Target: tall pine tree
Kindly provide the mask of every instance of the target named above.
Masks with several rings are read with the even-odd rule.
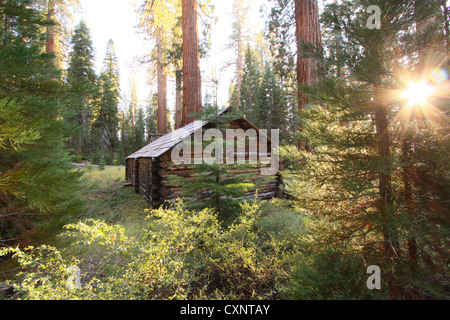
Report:
[[[115,51],[114,43],[111,39],[108,43],[103,70],[98,81],[100,98],[98,104],[96,112],[96,118],[93,124],[93,131],[92,138],[100,148],[100,149],[104,156],[108,154],[112,157],[116,149],[118,142],[119,121],[118,114],[118,107],[120,100],[120,90],[118,64],[117,57]]]
[[[261,78],[261,65],[259,60],[256,54],[249,44],[246,45],[245,55],[243,71],[243,76],[241,90],[241,104],[242,104],[240,109],[249,121],[253,122],[256,126],[260,127],[261,121],[259,115],[258,90],[256,89],[260,86]]]
[[[74,149],[77,156],[77,160],[80,161],[83,153],[85,154],[89,153],[89,146],[88,148],[90,124],[92,119],[93,109],[92,100],[96,92],[96,87],[97,77],[93,68],[93,48],[89,30],[85,22],[81,21],[75,30],[71,40],[71,48],[69,66],[67,72],[67,81],[72,91],[80,93],[74,96],[66,112],[65,117],[68,123],[72,125],[73,129],[71,136],[71,141],[70,146]]]
[[[313,152],[299,152],[295,147],[286,149],[285,160],[295,153],[299,156],[287,161],[293,170],[286,172],[286,181],[300,204],[311,214],[310,237],[305,240],[305,247],[310,249],[307,259],[318,259],[324,263],[334,257],[334,262],[349,265],[348,256],[364,272],[364,263],[379,266],[383,273],[383,288],[388,297],[413,299],[446,296],[445,287],[449,284],[441,280],[447,269],[443,252],[447,243],[448,228],[442,219],[449,199],[442,193],[448,190],[448,178],[438,179],[437,175],[448,169],[448,161],[437,158],[449,151],[444,142],[448,129],[448,98],[439,98],[446,78],[433,76],[433,72],[444,74],[442,62],[447,59],[434,60],[427,69],[417,68],[415,60],[419,57],[417,45],[420,34],[415,32],[417,23],[439,15],[437,8],[428,6],[428,1],[410,1],[380,0],[376,2],[383,13],[380,30],[367,24],[371,17],[366,11],[368,2],[362,0],[328,5],[322,18],[326,37],[332,43],[338,30],[343,41],[339,51],[329,50],[321,63],[334,68],[321,68],[323,77],[315,86],[302,86],[311,107],[302,111],[305,132],[302,141],[311,141]],[[401,91],[419,79],[426,79],[438,95],[433,99],[418,99],[411,103],[411,98],[426,91],[426,87],[422,87],[406,96]],[[352,278],[342,274],[333,285],[336,291],[326,298],[334,298],[348,294],[343,285]],[[291,289],[302,299],[307,288],[293,280]],[[403,129],[410,124],[411,114],[417,115],[410,132]],[[414,145],[404,142],[414,137]],[[302,266],[300,272],[307,272],[308,266]],[[317,285],[326,280],[316,277]],[[434,41],[430,31],[428,41]],[[411,239],[416,246],[412,252]],[[336,78],[337,73],[345,76]]]
[[[0,3],[0,20],[2,21],[0,29],[0,238],[0,245],[26,243],[23,227],[36,215],[42,214],[57,215],[72,213],[79,209],[80,174],[70,167],[68,154],[64,147],[63,138],[65,131],[65,125],[61,117],[66,100],[71,94],[61,81],[61,70],[55,69],[54,57],[53,53],[45,53],[45,28],[50,22],[46,20],[46,12],[37,11],[37,1],[4,1]]]
[[[282,91],[275,77],[272,67],[268,64],[265,68],[264,75],[258,91],[258,107],[260,118],[260,127],[268,129],[284,129],[286,126],[286,122],[287,112],[283,97]]]

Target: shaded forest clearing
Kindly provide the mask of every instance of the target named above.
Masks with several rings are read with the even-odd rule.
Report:
[[[135,221],[136,224],[139,224],[139,220],[143,218],[143,211],[148,208],[148,205],[142,197],[136,194],[132,188],[126,188],[123,186],[125,182],[125,168],[110,166],[103,169],[94,167],[82,169],[86,171],[85,176],[90,186],[89,190],[85,193],[84,198],[86,202],[86,209],[85,218],[100,219],[110,223],[115,223],[127,221]]]
[[[217,219],[217,215],[211,208],[197,212],[190,212],[180,204],[170,209],[149,210],[149,205],[143,196],[135,194],[134,189],[124,187],[124,167],[97,168],[89,167],[83,170],[87,188],[83,191],[85,210],[81,215],[69,217],[64,227],[53,230],[55,237],[47,233],[47,239],[57,239],[50,244],[22,251],[17,248],[16,256],[33,260],[34,267],[30,269],[23,265],[25,273],[18,273],[21,284],[15,288],[14,294],[6,298],[23,298],[24,293],[28,299],[246,299],[276,299],[281,297],[277,285],[285,282],[287,272],[292,260],[298,252],[294,248],[304,224],[304,216],[289,209],[282,202],[264,205],[257,202],[243,204],[241,217],[230,227],[224,228]],[[67,290],[67,282],[74,267],[79,271],[80,281],[78,290]],[[48,281],[45,286],[41,285],[42,280]],[[12,268],[9,262],[4,269]],[[23,277],[32,280],[23,282]],[[22,269],[17,264],[15,270]]]

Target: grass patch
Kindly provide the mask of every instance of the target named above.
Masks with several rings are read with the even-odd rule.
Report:
[[[87,167],[82,169],[84,173],[83,180],[84,178],[82,197],[84,204],[84,208],[81,213],[74,214],[69,212],[65,215],[50,217],[43,223],[39,231],[39,238],[40,242],[60,248],[70,246],[67,242],[61,239],[59,235],[65,232],[64,226],[91,219],[103,221],[109,224],[115,224],[123,226],[127,231],[127,235],[132,235],[138,238],[143,232],[141,227],[142,221],[146,215],[145,210],[149,208],[149,205],[141,195],[136,195],[133,188],[127,188],[123,186],[125,182],[125,167],[106,167],[103,169],[96,167]]]
[[[290,204],[284,200],[274,199],[263,204],[261,208],[262,212],[262,215],[258,222],[258,226],[264,231],[273,235],[282,234],[283,237],[286,233],[296,235],[303,233],[305,226],[305,221],[304,223],[305,216],[302,212],[288,205]]]
[[[107,188],[112,185],[116,186],[116,184],[121,184],[125,182],[125,167],[106,167],[102,169],[94,167],[87,167],[84,169],[84,175],[87,179],[91,187],[100,188]]]
[[[91,219],[104,222],[110,225],[119,225],[124,228],[126,236],[133,237],[139,239],[144,233],[142,226],[142,222],[145,218],[147,214],[145,211],[150,208],[148,202],[140,195],[135,193],[134,188],[124,187],[125,181],[125,167],[107,167],[103,168],[95,167],[88,167],[83,169],[86,189],[83,194],[83,199],[85,203],[85,209],[83,214],[71,217],[70,221],[65,221],[64,225],[73,224]],[[105,249],[95,243],[84,251],[80,251],[72,247],[72,241],[63,236],[58,238],[58,243],[54,245],[59,248],[65,248],[64,251],[67,256],[74,256],[84,261],[83,268],[83,272],[90,273],[92,269],[102,263],[104,252]],[[59,234],[64,234],[65,230],[60,230]]]
[[[86,203],[86,213],[77,220],[90,219],[94,219],[104,221],[110,224],[118,224],[123,226],[129,233],[139,232],[142,219],[145,219],[145,209],[149,209],[149,205],[141,195],[135,193],[133,188],[122,187],[125,181],[125,167],[106,167],[103,169],[89,167],[84,170],[86,170],[85,177],[89,186],[84,196]]]

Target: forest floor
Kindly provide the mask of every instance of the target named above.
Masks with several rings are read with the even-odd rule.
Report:
[[[102,165],[97,165],[89,163],[85,162],[87,163],[70,163],[70,165],[79,168],[90,168],[88,167],[96,168],[100,168],[100,167],[112,169],[117,169],[120,171],[119,169],[123,169],[124,171],[125,167],[123,166],[112,166],[106,165],[100,166]]]
[[[141,195],[135,194],[134,188],[125,187],[125,168],[118,166],[99,167],[97,166],[88,166],[79,169],[84,170],[84,180],[82,196],[84,206],[80,213],[67,213],[65,216],[51,217],[52,223],[45,225],[43,229],[38,231],[36,238],[37,245],[44,243],[58,248],[67,245],[64,241],[60,241],[60,235],[66,231],[64,226],[86,221],[87,219],[102,221],[110,225],[120,225],[127,231],[127,235],[136,237],[142,234],[142,221],[148,214],[149,205]]]
[[[102,168],[94,166],[83,167],[85,181],[83,193],[84,207],[81,213],[75,214],[71,213],[61,216],[51,218],[47,224],[35,234],[32,245],[37,247],[41,244],[49,245],[64,250],[68,250],[66,254],[73,254],[75,258],[84,260],[83,272],[94,273],[94,267],[98,265],[102,258],[102,248],[94,246],[87,252],[80,252],[71,249],[71,243],[67,238],[59,236],[65,233],[64,225],[75,224],[91,219],[105,222],[110,225],[119,225],[123,227],[127,236],[139,238],[144,232],[142,222],[148,214],[149,205],[141,195],[135,194],[134,188],[124,187],[125,182],[125,167],[110,166]],[[12,271],[18,269],[17,261],[8,259],[3,261],[0,258],[0,299],[11,291],[11,286],[3,286],[2,281],[7,280]]]
[[[141,195],[135,194],[134,188],[124,187],[125,182],[125,167],[111,166],[100,167],[90,165],[83,169],[87,187],[83,194],[83,199],[85,203],[85,207],[82,214],[72,217],[70,223],[76,224],[90,219],[104,222],[110,225],[118,225],[124,228],[126,236],[130,237],[139,238],[145,232],[142,227],[142,221],[147,218],[149,205]],[[72,255],[83,262],[80,266],[84,275],[93,275],[98,272],[97,268],[102,262],[104,254],[104,248],[97,245],[93,245],[86,251],[79,251],[71,247],[71,241],[67,242],[67,238],[63,237],[56,237],[60,240],[55,243],[55,246],[61,249],[66,248],[66,254]],[[64,234],[64,229],[59,231]]]
[[[132,232],[140,230],[141,221],[146,215],[145,210],[149,209],[149,205],[141,195],[136,195],[133,188],[124,187],[125,182],[125,167],[120,167],[108,166],[103,169],[96,167],[87,167],[85,174],[89,188],[85,191],[84,199],[86,203],[86,208],[84,214],[77,220],[89,219],[102,220],[109,224],[119,224],[125,227]]]

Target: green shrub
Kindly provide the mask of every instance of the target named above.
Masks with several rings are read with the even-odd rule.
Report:
[[[97,153],[95,153],[92,157],[92,161],[91,159],[92,164],[97,165],[101,162],[100,161],[102,158],[101,154]]]
[[[83,162],[83,158],[82,155],[76,155],[75,159],[75,163],[78,163],[79,164]]]
[[[226,229],[222,228],[216,214],[210,208],[199,211],[188,211],[180,204],[173,208],[149,211],[149,217],[145,222],[145,233],[139,239],[126,236],[124,228],[117,225],[110,226],[101,221],[89,220],[66,226],[67,232],[63,235],[72,240],[69,251],[62,253],[53,248],[47,247],[22,251],[18,249],[0,251],[0,256],[13,252],[25,271],[19,275],[14,282],[16,290],[22,299],[73,299],[79,297],[86,299],[263,299],[274,297],[277,279],[286,267],[286,262],[289,256],[284,250],[283,243],[268,236],[261,237],[256,226],[256,222],[260,215],[260,207],[258,202],[243,204],[242,209],[244,213],[233,225]],[[74,292],[65,285],[69,267],[75,264],[82,269],[81,289]],[[64,255],[85,257],[85,263],[62,258]],[[41,285],[43,274],[46,274],[45,285]],[[51,255],[42,254],[46,249]]]
[[[85,286],[85,290],[81,291],[73,290],[68,286],[71,274],[71,267],[76,265],[80,262],[74,259],[69,261],[63,259],[61,253],[55,248],[48,246],[42,246],[38,248],[29,247],[24,250],[18,248],[0,248],[0,256],[11,255],[19,262],[22,270],[17,275],[13,284],[15,296],[16,295],[23,299],[36,300],[82,299],[92,297],[89,293],[92,286]]]
[[[112,155],[110,154],[106,154],[104,157],[104,161],[106,165],[113,165],[114,159]]]
[[[303,255],[299,255],[296,263],[292,268],[290,280],[280,288],[282,298],[286,299],[301,300],[327,300],[370,299],[381,299],[386,298],[385,291],[369,290],[366,282],[368,277],[363,259],[358,255],[344,255],[341,251],[330,249],[308,258]]]
[[[98,165],[99,170],[103,171],[104,169],[105,171],[105,167],[106,163],[104,159],[101,159]]]
[[[273,199],[272,201],[264,203],[261,208],[262,212],[261,218],[257,222],[258,227],[263,231],[279,238],[288,239],[295,241],[299,236],[303,234],[305,227],[305,221],[304,223],[305,216],[302,211],[295,208],[289,207],[289,203],[283,200],[277,199]]]

